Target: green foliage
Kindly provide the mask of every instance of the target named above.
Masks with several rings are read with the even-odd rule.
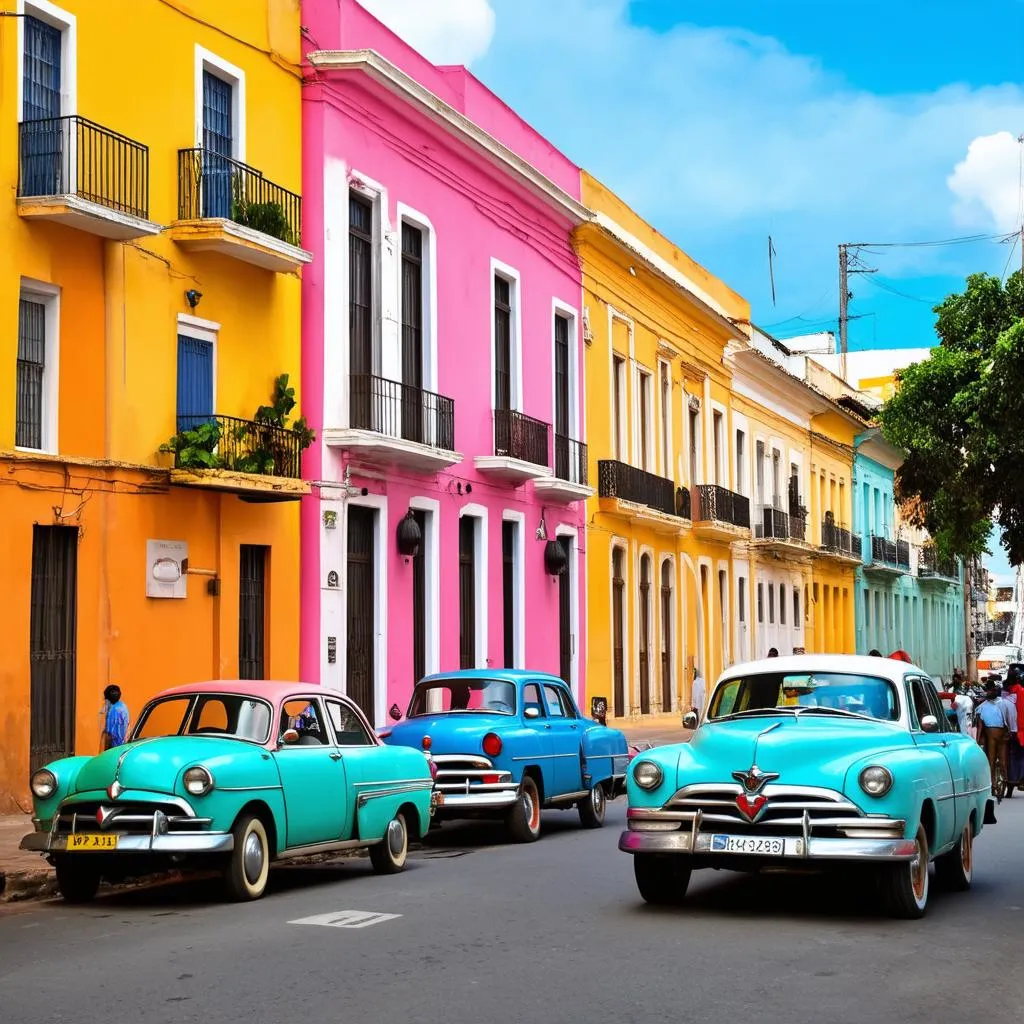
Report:
[[[297,241],[281,205],[276,202],[251,202],[240,189],[236,189],[231,218],[234,222],[279,239],[291,245],[298,245]]]
[[[221,438],[221,430],[219,425],[214,419],[191,430],[181,431],[159,447],[161,452],[174,454],[176,467],[184,469],[211,469],[220,468],[222,464],[216,450]]]
[[[949,296],[936,308],[939,343],[928,359],[901,372],[899,388],[881,411],[880,421],[885,438],[906,451],[906,459],[897,474],[897,492],[911,521],[927,528],[935,540],[941,557],[978,555],[985,551],[993,520],[999,521],[1003,544],[1013,564],[1024,561],[1024,355],[1024,274],[1017,272],[1005,284],[989,274],[970,275],[965,292]]]

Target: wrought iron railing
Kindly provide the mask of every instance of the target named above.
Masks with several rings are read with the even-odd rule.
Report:
[[[718,485],[697,485],[697,499],[694,517],[694,522],[722,522],[742,528],[750,529],[750,503],[747,497]]]
[[[42,197],[72,195],[123,213],[149,219],[149,151],[147,146],[80,116],[72,115],[20,122],[18,197]]]
[[[221,415],[177,417],[178,434],[196,431],[197,435],[190,440],[195,443],[179,445],[175,455],[176,468],[205,468],[195,457],[197,449],[206,450],[212,457],[207,468],[220,468],[239,472],[278,476],[293,479],[301,479],[301,437],[293,431],[276,425]]]
[[[617,498],[647,507],[667,515],[674,515],[684,519],[689,517],[689,493],[685,488],[675,489],[672,481],[616,460],[599,460],[598,465],[598,497]]]
[[[953,580],[959,580],[959,567],[955,558],[940,558],[934,545],[928,544],[922,546],[919,551],[918,566],[918,575],[923,578],[941,578]]]
[[[514,410],[497,408],[494,412],[494,433],[495,455],[513,458],[540,466],[549,466],[549,424]]]
[[[788,513],[773,506],[761,506],[754,527],[755,538],[763,540],[788,540],[800,542],[804,542],[806,535],[806,517]]]
[[[554,441],[555,457],[555,476],[559,479],[586,486],[588,482],[587,444],[572,439],[567,436],[556,433]]]
[[[848,529],[826,519],[822,522],[821,533],[821,549],[833,553],[850,557],[862,558],[863,548],[862,538],[858,535],[854,534]]]
[[[350,426],[355,429],[362,429],[448,451],[454,451],[454,400],[411,385],[369,374],[352,374],[350,378]]]
[[[299,246],[301,238],[301,197],[264,177],[261,172],[245,164],[203,148],[179,150],[178,173],[178,216],[180,220],[225,219],[271,236],[292,245]]]
[[[884,537],[871,534],[871,564],[907,571],[910,569],[910,546],[908,541],[891,541]]]

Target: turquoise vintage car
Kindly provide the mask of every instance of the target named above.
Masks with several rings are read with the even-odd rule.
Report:
[[[659,747],[634,759],[627,777],[627,830],[620,836],[619,849],[633,855],[635,880],[643,900],[656,904],[681,904],[694,868],[751,870],[763,867],[851,869],[859,865],[877,876],[886,905],[894,917],[917,918],[926,912],[930,889],[929,864],[935,862],[936,880],[955,890],[969,889],[973,874],[973,842],[985,824],[995,823],[989,764],[975,741],[949,725],[930,677],[912,664],[876,657],[814,655],[772,659],[735,666],[724,673],[712,693],[706,716],[689,743]]]
[[[231,897],[245,901],[263,896],[272,860],[366,846],[375,871],[389,874],[404,869],[410,836],[419,839],[428,831],[434,803],[432,764],[422,752],[383,745],[357,706],[341,693],[305,684],[219,681],[165,690],[144,707],[128,743],[93,757],[79,756],[55,761],[31,775],[35,831],[23,838],[20,848],[42,852],[53,863],[63,898],[76,903],[91,900],[103,878],[110,880],[173,868],[220,868]]]

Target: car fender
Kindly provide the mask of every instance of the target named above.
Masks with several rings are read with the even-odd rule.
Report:
[[[586,726],[581,739],[581,751],[593,784],[606,781],[616,776],[621,776],[625,773],[629,757],[629,747],[625,736],[620,730],[594,723]]]
[[[411,838],[420,840],[430,828],[431,791],[433,782],[427,757],[420,751],[410,747],[392,746],[348,749],[346,760],[349,793],[354,809],[356,837],[363,840],[377,840],[383,837],[388,824],[405,804],[411,805],[416,811],[417,823],[407,822]]]

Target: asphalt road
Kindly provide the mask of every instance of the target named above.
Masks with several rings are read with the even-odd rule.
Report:
[[[543,839],[530,846],[507,846],[491,827],[447,825],[398,877],[376,877],[364,858],[327,866],[278,868],[265,899],[250,905],[225,904],[212,880],[108,894],[87,908],[66,907],[58,900],[0,910],[0,1020],[118,1024],[172,1022],[429,1022],[507,1024],[739,1021],[821,1024],[968,1020],[1018,1022],[1024,1001],[1024,976],[1018,958],[1024,947],[1024,798],[1020,795],[999,807],[1000,825],[987,828],[976,847],[976,885],[969,894],[933,894],[929,914],[920,922],[897,922],[879,916],[862,888],[819,878],[698,873],[686,908],[672,911],[649,909],[637,897],[629,857],[616,849],[625,803],[616,800],[604,831],[583,832],[574,813],[548,812]],[[296,923],[305,917],[348,912],[348,928]]]

